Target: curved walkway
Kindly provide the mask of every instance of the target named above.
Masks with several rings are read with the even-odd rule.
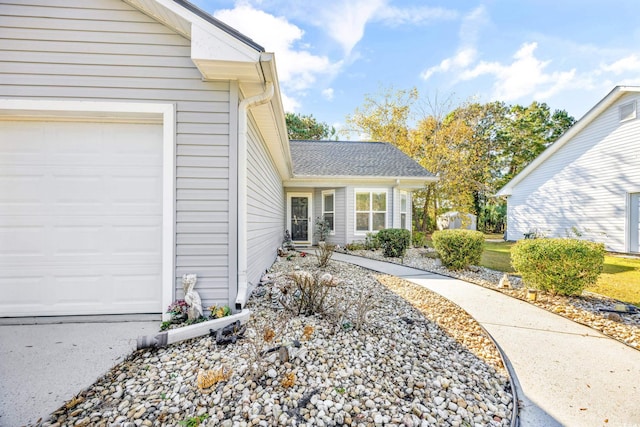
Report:
[[[605,336],[592,329],[503,294],[467,282],[404,266],[335,252],[332,259],[358,265],[375,271],[400,277],[425,287],[451,300],[472,315],[492,336],[499,344],[511,362],[517,377],[514,381],[521,401],[520,425],[525,427],[554,426],[640,426],[640,352]]]

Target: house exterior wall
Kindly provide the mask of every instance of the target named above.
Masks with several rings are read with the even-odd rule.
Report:
[[[512,240],[522,239],[527,232],[537,231],[549,237],[575,237],[574,230],[581,234],[581,238],[605,243],[607,250],[628,252],[627,233],[627,206],[629,193],[640,192],[640,157],[637,149],[640,138],[640,118],[620,122],[619,106],[631,101],[640,102],[640,94],[628,93],[603,112],[548,159],[517,184],[508,200],[507,221],[507,239]]]
[[[237,94],[229,82],[204,82],[200,73],[190,59],[190,41],[142,13],[118,0],[94,0],[90,2],[71,2],[63,0],[29,1],[7,4],[0,0],[0,98],[174,103],[176,110],[176,204],[175,291],[177,299],[182,296],[181,275],[195,272],[198,276],[197,288],[206,305],[212,302],[230,301],[229,288],[235,288],[235,274],[229,275],[229,241],[235,239],[229,223],[230,195],[229,186],[236,173],[229,174],[229,146],[235,131],[230,128],[230,105],[237,105]]]
[[[253,120],[250,120],[248,124],[247,146],[248,152],[248,178],[247,187],[248,209],[247,213],[248,219],[248,268],[247,277],[250,284],[256,285],[264,271],[272,265],[277,255],[277,249],[282,243],[284,234],[285,212],[286,212],[284,191],[281,179]]]
[[[345,199],[345,187],[322,187],[314,189],[313,194],[313,228],[314,234],[312,243],[317,244],[319,240],[317,235],[315,233],[316,229],[315,224],[317,218],[323,216],[322,196],[324,191],[334,191],[334,232],[327,237],[326,241],[331,244],[344,245],[346,241],[346,229],[345,218],[346,214]]]

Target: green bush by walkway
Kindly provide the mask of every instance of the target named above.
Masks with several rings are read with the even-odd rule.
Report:
[[[448,229],[434,232],[432,236],[433,245],[439,255],[443,265],[448,268],[454,270],[458,270],[463,269],[471,265],[478,265],[480,261],[483,249],[484,240],[484,236],[481,232],[463,229]]]
[[[603,269],[605,252],[603,244],[574,239],[558,238],[542,238],[544,239],[522,240],[517,242],[511,249],[511,261],[514,268],[520,273],[525,284],[530,287],[563,295],[580,295],[585,288],[596,283],[599,276]]]

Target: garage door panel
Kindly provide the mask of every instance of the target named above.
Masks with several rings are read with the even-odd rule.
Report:
[[[0,296],[0,316],[8,316],[138,313],[161,312],[162,230],[162,125],[114,123],[26,122],[0,122]]]

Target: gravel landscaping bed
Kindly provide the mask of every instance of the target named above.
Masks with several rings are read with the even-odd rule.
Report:
[[[610,337],[639,350],[640,350],[640,315],[622,314],[603,312],[599,309],[612,309],[614,305],[621,302],[608,297],[585,291],[582,296],[576,297],[559,296],[546,293],[539,293],[537,301],[533,302],[526,299],[526,290],[519,276],[508,275],[512,289],[502,289],[497,287],[504,273],[476,266],[460,271],[453,271],[441,266],[437,260],[432,257],[434,250],[429,248],[413,249],[408,250],[404,258],[385,258],[381,251],[361,250],[344,252],[349,254],[396,263],[460,279],[492,289],[525,301],[595,329]]]
[[[243,337],[233,344],[219,347],[209,335],[159,349],[139,350],[54,414],[42,425],[69,426],[145,426],[178,425],[237,426],[311,425],[396,426],[510,426],[514,407],[511,385],[495,346],[476,322],[465,312],[447,300],[421,287],[391,276],[376,276],[371,272],[353,265],[333,261],[320,273],[333,275],[333,285],[326,300],[324,315],[293,315],[278,302],[293,270],[315,271],[316,257],[277,261],[271,268],[266,280],[253,293],[247,306],[254,312]]]

